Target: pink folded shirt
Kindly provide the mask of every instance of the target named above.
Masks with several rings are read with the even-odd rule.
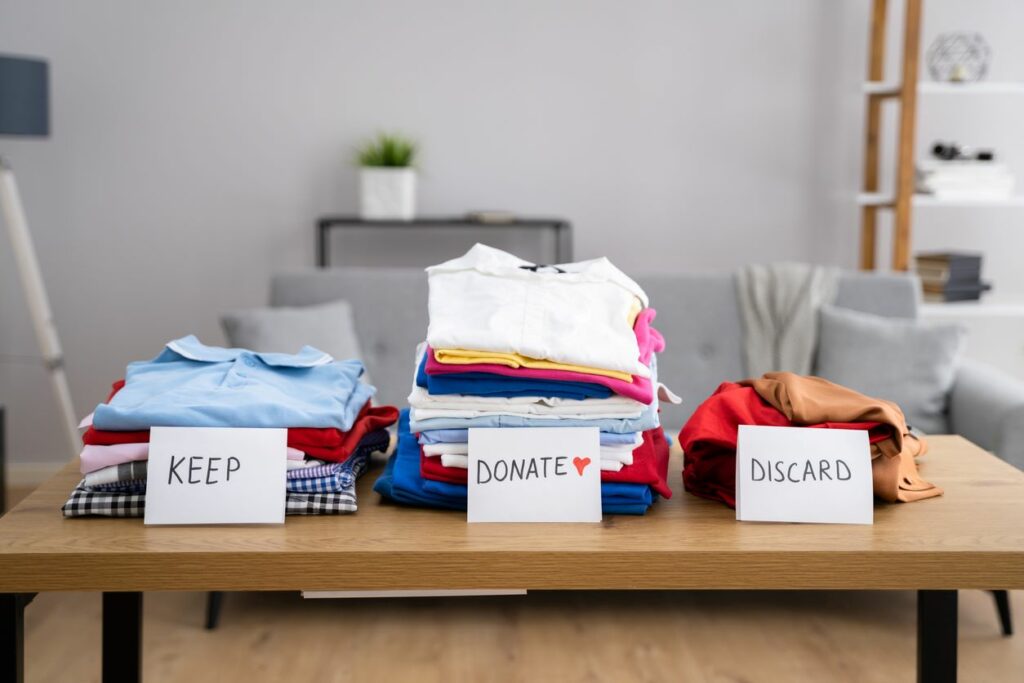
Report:
[[[514,368],[497,364],[445,364],[436,360],[433,350],[428,347],[425,371],[430,375],[478,372],[513,377],[559,381],[586,382],[605,386],[617,394],[648,404],[652,404],[654,397],[653,389],[650,379],[633,375],[631,382],[605,376],[561,370],[530,368]],[[665,341],[661,334],[651,326],[656,314],[655,308],[646,308],[639,313],[634,324],[634,330],[640,351],[639,361],[649,365],[653,354],[665,350]]]
[[[130,443],[111,445],[85,445],[80,455],[80,470],[83,475],[103,468],[129,462],[147,460],[149,452],[150,443]],[[289,447],[287,451],[287,460],[302,460],[306,455],[300,450]]]

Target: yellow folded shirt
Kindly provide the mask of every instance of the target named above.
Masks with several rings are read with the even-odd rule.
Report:
[[[532,358],[516,353],[497,352],[457,349],[434,349],[435,359],[440,363],[457,365],[484,364],[497,364],[515,368],[524,367],[528,368],[557,370],[605,376],[628,382],[633,382],[631,374],[618,371],[561,363],[545,360]]]

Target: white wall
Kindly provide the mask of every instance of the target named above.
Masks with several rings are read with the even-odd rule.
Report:
[[[571,2],[339,1],[299,2],[72,0],[0,0],[0,51],[42,55],[52,62],[54,135],[47,141],[0,139],[0,149],[16,167],[66,352],[72,390],[79,412],[88,412],[130,360],[154,356],[164,341],[189,332],[219,343],[218,311],[263,303],[271,271],[312,264],[316,216],[356,209],[351,149],[362,138],[383,127],[412,133],[423,143],[421,212],[435,213],[492,207],[569,217],[576,227],[577,257],[607,254],[626,270],[729,269],[750,261],[813,260],[853,265],[857,214],[851,198],[857,187],[868,3],[864,0]],[[30,358],[36,348],[5,238],[0,255],[0,400],[7,405],[12,459],[45,462],[63,457],[44,370]],[[401,262],[451,254],[451,242],[432,245],[407,236],[366,239],[338,258]],[[536,246],[523,237],[506,244],[527,251]]]

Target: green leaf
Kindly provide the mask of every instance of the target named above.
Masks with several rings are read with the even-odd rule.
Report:
[[[413,140],[399,134],[380,133],[374,138],[367,141],[356,150],[356,160],[358,165],[366,167],[409,167],[413,165],[417,151],[417,145]]]

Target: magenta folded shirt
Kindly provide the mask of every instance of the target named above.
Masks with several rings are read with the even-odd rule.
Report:
[[[85,445],[80,455],[80,470],[83,475],[109,466],[136,461],[148,460],[149,449],[150,443],[130,443],[126,444],[106,445]],[[287,459],[292,460],[300,460],[304,459],[304,453],[300,450],[289,447],[287,451]]]
[[[654,401],[654,391],[650,379],[633,375],[631,382],[606,376],[562,370],[530,368],[515,368],[498,364],[445,364],[436,360],[432,349],[428,347],[425,371],[429,375],[471,373],[469,372],[486,373],[511,377],[592,383],[607,387],[617,394],[648,404]],[[656,315],[655,308],[646,308],[639,313],[634,324],[634,330],[640,351],[639,361],[649,365],[653,354],[665,350],[665,341],[661,334],[651,325]]]

